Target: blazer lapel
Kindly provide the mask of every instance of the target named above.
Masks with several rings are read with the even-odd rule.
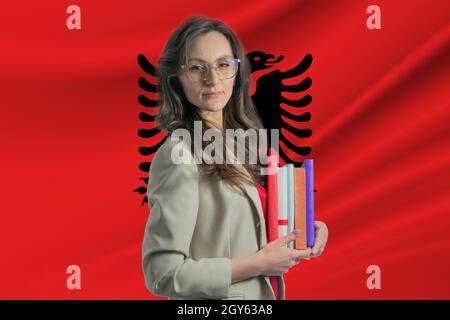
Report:
[[[259,232],[259,248],[262,248],[262,246],[266,245],[267,241],[265,231],[265,221],[262,207],[261,202],[258,191],[256,187],[251,185],[245,184],[245,190],[248,197],[252,202],[256,209],[257,213],[257,225]]]
[[[262,207],[261,202],[258,191],[255,185],[251,185],[244,182],[244,189],[248,197],[253,203],[256,209],[257,213],[257,220],[256,224],[259,231],[259,248],[267,244],[267,240],[265,234],[266,234],[265,225],[265,221]],[[251,180],[251,176],[239,160],[239,159],[234,156],[233,155],[233,159],[236,160],[239,166],[238,168]],[[231,155],[234,154],[230,151]]]
[[[259,248],[261,248],[267,244],[265,220],[264,217],[261,202],[258,191],[256,187],[251,185],[245,184],[245,190],[248,197],[253,203],[256,209],[257,213],[257,223],[259,226],[258,231],[259,229],[259,241],[260,239]],[[278,277],[278,300],[285,300],[284,293],[284,283],[282,277]],[[275,294],[274,292],[268,276],[264,276],[264,279],[272,294],[275,300]]]
[[[260,248],[267,244],[266,234],[266,230],[265,221],[261,204],[261,200],[260,200],[258,191],[256,187],[251,185],[245,184],[245,190],[248,197],[253,203],[256,209],[257,213],[257,223],[259,223],[259,230]],[[278,300],[285,300],[285,283],[282,275],[277,277],[278,287]],[[264,276],[265,281],[269,287],[275,299],[275,295],[268,276]]]

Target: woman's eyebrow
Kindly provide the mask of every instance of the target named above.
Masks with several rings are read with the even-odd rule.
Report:
[[[203,62],[208,62],[204,60],[203,59],[194,57],[195,58],[190,58],[189,57],[188,62],[192,60],[197,60]],[[228,57],[232,57],[229,55],[224,55],[215,60],[215,61]]]

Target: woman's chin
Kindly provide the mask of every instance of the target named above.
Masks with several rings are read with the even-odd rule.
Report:
[[[224,107],[224,105],[222,104],[211,104],[205,103],[207,104],[203,104],[202,110],[204,111],[213,112],[221,111]]]

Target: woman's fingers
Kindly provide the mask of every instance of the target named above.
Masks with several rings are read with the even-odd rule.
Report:
[[[293,259],[296,264],[300,262],[301,259],[308,260],[310,260],[311,248],[306,248],[308,249],[292,249],[293,251],[292,255]]]
[[[296,229],[295,230],[287,235],[282,237],[278,239],[278,242],[282,245],[286,245],[290,242],[296,239],[300,234],[300,230]]]
[[[319,257],[322,253],[323,251],[321,246],[320,249],[319,247],[316,251],[312,251],[311,257]]]
[[[318,233],[316,235],[315,243],[311,251],[312,252],[312,256],[316,256],[319,252],[319,251],[323,246],[324,245],[323,240],[324,240],[322,236]]]
[[[317,257],[321,255],[323,251],[327,241],[328,235],[328,230],[325,224],[326,223],[324,223],[320,221],[316,221],[315,224],[315,244],[313,248],[312,249],[312,257]]]
[[[316,242],[315,246],[312,248],[311,255],[315,257],[316,256],[320,255],[323,247],[323,243],[320,243]]]
[[[305,259],[310,257],[311,253],[311,248],[306,248],[308,249],[293,249],[294,251],[294,258],[297,259]]]

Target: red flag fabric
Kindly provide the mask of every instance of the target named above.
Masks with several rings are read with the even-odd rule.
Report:
[[[328,224],[329,238],[324,252],[320,257],[302,262],[285,275],[287,299],[450,299],[449,179],[450,146],[450,89],[450,2],[446,0],[425,1],[299,1],[295,0],[219,1],[136,1],[117,4],[110,1],[77,1],[81,14],[81,29],[67,29],[68,4],[44,0],[28,2],[25,8],[19,1],[2,4],[0,65],[1,111],[0,117],[2,190],[0,236],[2,263],[0,269],[0,299],[155,299],[145,287],[141,264],[141,247],[144,229],[149,212],[147,204],[141,205],[143,194],[134,191],[145,186],[146,171],[139,168],[140,163],[149,161],[149,157],[138,152],[148,142],[138,135],[138,129],[147,128],[138,116],[144,109],[137,99],[144,92],[138,85],[138,78],[146,76],[137,63],[137,56],[142,53],[155,65],[168,37],[184,19],[194,14],[217,18],[233,28],[248,52],[261,51],[283,59],[267,68],[252,72],[252,95],[263,85],[264,75],[283,76],[308,54],[312,56],[311,66],[299,77],[282,81],[285,90],[309,77],[311,86],[305,91],[312,99],[307,107],[293,108],[285,101],[301,99],[306,93],[284,91],[279,103],[282,142],[279,147],[294,161],[301,161],[305,155],[289,151],[293,144],[310,148],[308,156],[315,160],[315,218]],[[72,264],[81,269],[81,289],[69,289],[67,285]],[[372,13],[368,8],[374,4],[380,8],[381,29],[369,29]],[[294,122],[285,117],[285,111],[301,116],[308,111],[310,118],[304,122]],[[301,138],[291,129],[311,129],[311,134]]]

